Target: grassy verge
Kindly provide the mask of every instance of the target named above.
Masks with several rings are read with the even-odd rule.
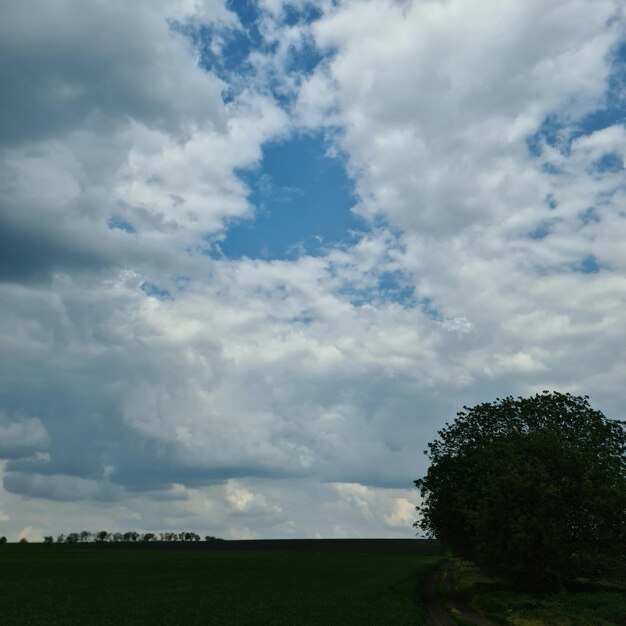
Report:
[[[3,625],[136,624],[303,625],[323,624],[418,625],[422,623],[419,590],[428,574],[438,561],[437,557],[260,552],[235,552],[69,549],[63,546],[7,546],[0,548],[1,621]]]
[[[626,626],[626,591],[615,586],[601,585],[582,587],[578,591],[561,594],[555,593],[527,593],[518,591],[502,580],[486,575],[473,565],[458,561],[454,568],[453,575],[458,593],[471,608],[501,624],[511,626]]]

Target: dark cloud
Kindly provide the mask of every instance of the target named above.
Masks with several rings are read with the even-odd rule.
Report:
[[[36,498],[69,502],[89,499],[97,501],[110,502],[117,500],[121,497],[122,492],[118,487],[102,482],[82,479],[77,477],[61,475],[46,475],[15,473],[6,473],[4,477],[3,486],[9,492]]]
[[[0,80],[3,87],[0,93],[0,142],[12,144],[61,136],[73,129],[86,126],[108,133],[131,119],[175,133],[187,133],[193,125],[222,120],[219,107],[221,86],[218,80],[189,81],[196,69],[191,64],[181,73],[180,61],[187,53],[187,44],[181,35],[174,33],[163,18],[163,3],[136,2],[131,5],[114,0],[106,3],[51,0],[47,2],[1,2],[2,20],[0,27]]]
[[[0,411],[0,459],[17,459],[47,450],[50,442],[49,436],[44,425],[38,418],[12,414]]]
[[[0,93],[0,282],[39,284],[49,281],[55,272],[99,271],[112,265],[141,267],[173,251],[157,250],[154,242],[137,242],[123,236],[147,227],[172,233],[179,229],[175,218],[165,218],[153,200],[128,207],[115,192],[129,181],[126,169],[136,141],[170,138],[181,145],[197,131],[222,133],[225,128],[225,110],[221,96],[222,82],[196,65],[190,43],[170,26],[170,21],[190,19],[201,7],[190,8],[163,0],[126,2],[86,3],[79,0],[17,3],[0,0],[0,81],[3,87]],[[207,2],[201,13],[204,20],[227,20],[225,9]]]
[[[86,241],[79,229],[70,227],[62,228],[58,221],[55,223],[46,216],[26,215],[20,218],[0,213],[0,282],[35,283],[49,281],[54,271],[71,271],[98,270],[112,263],[113,259],[102,250],[99,250]],[[32,217],[41,217],[33,221]]]

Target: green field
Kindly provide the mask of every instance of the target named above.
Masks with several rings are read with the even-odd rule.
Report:
[[[419,591],[427,574],[440,560],[434,557],[262,552],[216,552],[201,550],[106,549],[35,545],[7,545],[0,548],[0,621],[3,626],[15,625],[102,624],[205,624],[292,625],[317,624],[419,625],[423,623],[419,597]]]

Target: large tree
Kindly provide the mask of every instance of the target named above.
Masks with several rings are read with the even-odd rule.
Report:
[[[588,398],[546,391],[529,398],[506,398],[463,409],[452,424],[447,423],[425,452],[432,462],[425,477],[414,482],[423,496],[415,526],[436,537],[460,556],[501,574],[545,587],[564,587],[576,577],[594,575],[609,567],[623,566],[626,550],[626,423],[609,419],[589,405]]]

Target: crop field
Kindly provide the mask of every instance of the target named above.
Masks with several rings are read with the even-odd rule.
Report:
[[[424,624],[420,603],[420,590],[427,575],[440,560],[437,556],[324,552],[164,549],[51,545],[9,545],[0,548],[0,587],[2,591],[0,622],[4,625],[47,625],[152,624],[287,625],[322,624],[415,625]]]

